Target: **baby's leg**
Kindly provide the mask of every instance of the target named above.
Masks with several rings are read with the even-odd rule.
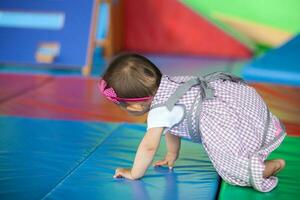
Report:
[[[282,159],[278,159],[274,160],[269,160],[265,161],[265,169],[263,173],[263,176],[264,178],[274,175],[280,171],[285,167],[285,161]]]

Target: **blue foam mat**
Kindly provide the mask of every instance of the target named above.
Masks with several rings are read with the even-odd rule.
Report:
[[[144,125],[133,125],[125,124],[117,130],[113,132],[97,150],[73,175],[68,178],[49,195],[49,199],[69,199],[82,198],[91,199],[101,196],[101,199],[121,199],[125,197],[128,199],[215,199],[219,182],[219,178],[206,155],[200,145],[185,141],[183,141],[182,148],[181,157],[176,164],[174,172],[170,171],[166,168],[150,168],[142,179],[137,181],[133,181],[122,179],[113,179],[112,176],[116,167],[130,167],[134,158],[136,150],[145,130]],[[162,158],[165,151],[165,145],[161,143],[161,148],[157,154],[156,159]]]
[[[118,199],[122,198],[134,199],[215,199],[220,180],[218,176],[201,145],[186,141],[182,142],[181,155],[173,172],[165,168],[150,168],[144,178],[138,181],[132,181],[112,178],[116,167],[130,167],[132,163],[138,145],[145,131],[145,126],[136,124],[111,124],[91,122],[84,122],[60,121],[6,117],[0,117],[0,125],[1,129],[0,142],[0,199]],[[165,150],[164,139],[155,159],[163,158]]]
[[[44,196],[82,162],[88,156],[92,153],[95,149],[118,125],[114,124],[98,123],[93,123],[51,120],[30,119],[13,117],[8,117],[0,116],[0,199],[40,199]]]
[[[300,34],[282,46],[278,48],[271,50],[264,55],[255,59],[246,65],[242,73],[243,77],[247,80],[254,81],[258,81],[275,83],[291,85],[300,86]]]

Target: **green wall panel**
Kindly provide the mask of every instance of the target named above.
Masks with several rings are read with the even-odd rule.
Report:
[[[288,32],[295,33],[300,31],[300,0],[284,0],[286,1],[278,0],[226,0],[180,0],[186,4],[194,10],[199,12],[204,15],[212,17],[214,13],[221,13],[226,15],[235,16],[251,21],[266,25],[283,30]]]

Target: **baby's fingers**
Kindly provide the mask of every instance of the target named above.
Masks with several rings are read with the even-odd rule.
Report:
[[[168,165],[169,169],[172,170],[173,170],[174,166],[174,162],[170,161],[169,160]]]
[[[154,166],[161,166],[169,164],[168,163],[168,161],[166,160],[158,160],[160,161],[156,161],[154,164]]]
[[[113,177],[114,178],[122,178],[123,176],[123,174],[120,169],[116,169],[115,173]]]
[[[122,178],[123,177],[120,173],[116,173],[113,177],[114,178]]]

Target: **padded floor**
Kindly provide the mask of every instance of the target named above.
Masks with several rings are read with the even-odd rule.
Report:
[[[97,89],[97,78],[85,78],[73,76],[18,75],[15,75],[6,73],[0,74],[0,115],[10,115],[27,117],[59,119],[82,120],[96,121],[95,120],[114,122],[145,122],[147,117],[135,117],[129,116],[124,112],[109,102],[100,95]],[[239,65],[243,62],[230,59],[221,59],[201,57],[173,56],[169,56],[147,55],[153,62],[159,66],[162,72],[171,75],[177,75],[181,74],[190,75],[198,73],[208,73],[216,71],[232,71],[235,66]],[[1,99],[6,99],[10,96],[9,100],[1,103]],[[47,79],[47,82],[38,81],[38,80]],[[32,90],[26,89],[28,84]],[[19,95],[14,95],[16,93]]]
[[[0,199],[40,199],[45,195],[71,172],[102,143],[104,139],[114,131],[119,125],[101,123],[91,123],[66,121],[46,120],[38,120],[1,116],[0,122]]]
[[[1,74],[0,75],[0,103],[4,102],[23,94],[31,90],[33,90],[47,83],[53,79],[49,76],[44,76],[46,75],[40,76],[30,75],[10,74],[3,73]]]
[[[219,200],[239,199],[248,200],[253,200],[251,199],[260,200],[280,200],[295,199],[299,199],[300,193],[300,157],[300,137],[288,137],[283,141],[282,145],[271,154],[270,159],[281,158],[286,159],[286,167],[283,171],[278,174],[279,179],[279,183],[277,187],[272,191],[268,193],[261,193],[254,190],[250,188],[239,187],[230,185],[224,182],[222,182],[219,198]]]
[[[34,76],[24,75],[14,75],[0,74],[0,115],[11,115],[41,118],[78,120],[93,121],[98,120],[112,122],[146,122],[146,116],[140,117],[133,117],[128,115],[117,107],[109,102],[100,95],[96,87],[97,79],[93,78],[69,77]],[[284,121],[289,135],[300,135],[300,87],[293,87],[277,85],[255,83],[253,85],[262,96],[269,106],[272,112],[274,112],[278,117]],[[166,71],[169,66],[166,63],[172,62],[160,59],[162,63],[161,64]],[[196,61],[191,58],[190,64],[194,66]],[[22,81],[22,84],[15,84],[18,80]],[[211,64],[212,61],[206,62]],[[222,67],[225,71],[225,66]]]
[[[100,123],[93,121],[132,122],[145,122],[145,116],[140,118],[130,117],[99,95],[96,86],[96,78],[39,76],[25,75],[0,74],[0,116],[0,133],[0,199],[75,199],[118,199],[122,198],[131,199],[215,199],[220,181],[209,160],[200,145],[184,141],[181,154],[174,172],[170,172],[164,168],[150,168],[145,177],[141,181],[114,180],[112,176],[116,167],[130,167],[139,141],[143,135],[145,125]],[[274,192],[263,195],[248,188],[235,187],[223,184],[220,199],[226,199],[246,197],[261,199],[278,197],[282,199],[286,193],[288,199],[295,199],[300,192],[299,181],[299,138],[289,137],[274,155],[286,158],[288,162],[287,169],[280,174],[280,184]],[[300,94],[299,87],[293,87],[254,83],[255,87],[270,107],[271,111],[280,117],[286,126],[288,134],[300,136]],[[198,71],[206,73],[217,70],[234,72],[239,75],[230,61],[202,60],[202,68],[198,68],[199,60],[195,59],[167,58],[153,57],[154,62],[160,65],[163,72],[174,75],[184,71],[185,74],[194,74]],[[156,158],[162,157],[165,150],[163,143]],[[19,117],[10,117],[6,115],[31,117],[44,119],[34,119]]]
[[[134,117],[130,116],[113,104],[109,102],[100,95],[97,88],[97,79],[93,78],[69,77],[65,77],[52,77],[50,81],[42,85],[41,84],[33,90],[27,90],[11,99],[0,104],[0,115],[12,115],[34,117],[41,118],[60,119],[83,120],[90,120],[94,121],[97,120],[113,122],[144,122],[146,117]],[[23,82],[34,82],[35,79],[39,80],[36,76],[20,75],[21,79],[27,80]],[[10,88],[15,88],[16,80],[12,80],[11,82],[7,81],[6,87],[8,91],[14,91]],[[4,96],[5,97],[8,92],[2,93],[1,91],[0,97]]]
[[[138,144],[144,133],[145,125],[129,124],[115,124],[57,120],[34,119],[2,116],[0,120],[0,199],[102,199],[215,199],[217,194],[219,178],[201,145],[183,141],[181,154],[173,173],[165,168],[150,168],[144,178],[138,181],[130,181],[122,179],[113,179],[114,169],[118,167],[130,167]],[[163,140],[156,159],[160,158],[164,155],[165,149],[164,141]]]

